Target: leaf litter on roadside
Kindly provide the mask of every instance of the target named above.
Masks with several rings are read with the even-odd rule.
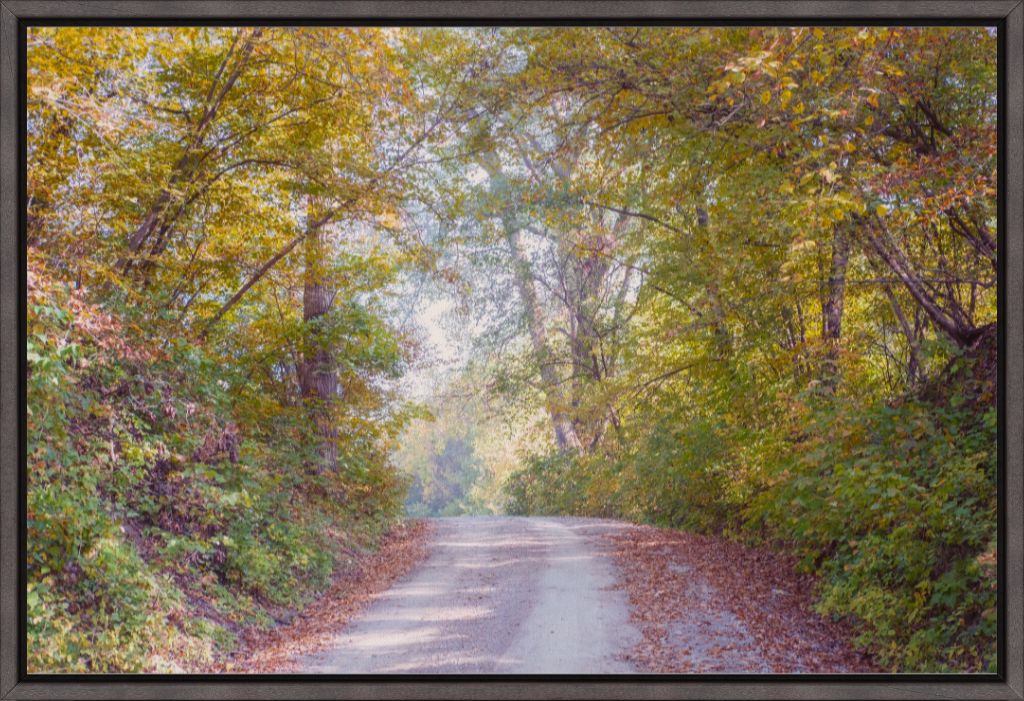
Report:
[[[431,525],[421,520],[397,527],[388,534],[377,551],[367,555],[354,557],[350,566],[337,574],[329,590],[299,613],[288,623],[263,631],[251,629],[242,634],[239,649],[224,663],[219,671],[235,673],[272,673],[294,671],[296,657],[325,648],[336,633],[379,594],[391,587],[395,581],[409,572],[427,555]]]
[[[641,671],[661,673],[845,673],[878,671],[869,658],[854,650],[848,642],[852,636],[844,624],[827,619],[813,611],[814,577],[795,573],[793,559],[766,549],[747,547],[724,539],[639,525],[605,537],[620,571],[620,585],[629,596],[634,618],[641,628],[642,640],[626,657]]]

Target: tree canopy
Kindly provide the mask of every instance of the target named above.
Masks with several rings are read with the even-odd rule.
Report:
[[[606,27],[33,27],[28,30],[29,468],[30,667],[68,670],[173,669],[173,659],[208,664],[242,625],[267,625],[278,607],[296,606],[321,590],[349,547],[366,547],[400,517],[403,500],[425,515],[485,510],[614,516],[773,544],[821,576],[820,610],[855,623],[859,644],[887,667],[903,671],[992,670],[995,660],[997,172],[996,35],[986,27]],[[182,602],[199,598],[216,613],[181,623]],[[433,358],[439,344],[458,348],[454,360]],[[158,652],[169,634],[177,652]]]

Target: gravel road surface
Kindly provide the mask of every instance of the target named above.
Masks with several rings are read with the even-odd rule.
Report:
[[[436,520],[429,556],[416,570],[381,595],[335,637],[326,649],[299,659],[299,671],[307,673],[498,673],[627,673],[635,670],[622,658],[641,638],[630,617],[626,593],[615,587],[615,570],[599,536],[629,526],[614,521],[568,518],[461,517]]]

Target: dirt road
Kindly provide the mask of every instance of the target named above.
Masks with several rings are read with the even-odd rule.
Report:
[[[626,594],[615,586],[615,569],[602,544],[601,535],[628,527],[621,523],[591,519],[557,518],[464,517],[437,520],[429,556],[416,570],[382,595],[333,639],[326,649],[299,659],[299,671],[309,673],[619,673],[635,671],[623,656],[638,642],[641,634],[631,620]]]

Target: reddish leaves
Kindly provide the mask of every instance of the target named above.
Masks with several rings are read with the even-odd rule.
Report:
[[[74,288],[53,275],[35,251],[30,250],[26,275],[29,320],[29,333],[33,330],[37,306],[59,308],[68,313],[71,320],[63,339],[58,339],[58,343],[65,344],[69,339],[94,345],[98,351],[94,360],[103,364],[124,361],[134,363],[154,362],[162,355],[155,345],[149,346],[132,343],[122,320],[88,300],[88,292],[83,288]],[[78,362],[78,367],[86,368],[90,361],[82,357]]]
[[[664,673],[692,673],[721,672],[828,673],[877,671],[868,659],[851,648],[847,629],[816,614],[812,609],[815,580],[811,576],[795,574],[792,559],[763,549],[753,549],[719,538],[643,526],[608,536],[634,611],[633,618],[641,625],[643,640],[629,657],[641,670]]]
[[[348,621],[367,606],[377,594],[387,590],[396,580],[410,571],[426,554],[430,527],[425,521],[416,521],[392,530],[375,553],[365,556],[357,556],[352,566],[339,573],[330,589],[322,596],[297,615],[293,621],[266,631],[250,630],[243,634],[240,649],[216,671],[235,673],[269,673],[293,671],[294,658],[323,648]]]

